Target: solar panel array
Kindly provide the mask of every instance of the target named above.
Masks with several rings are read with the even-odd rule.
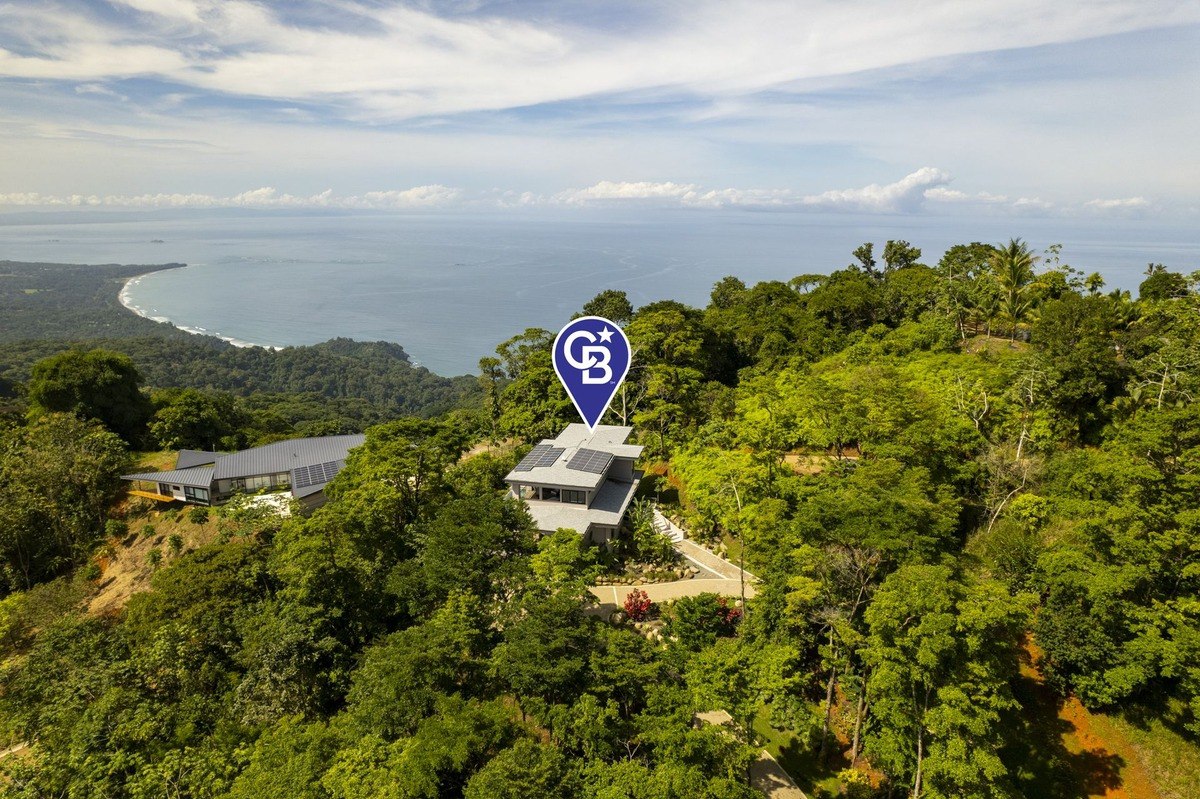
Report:
[[[554,447],[544,444],[538,444],[515,467],[515,471],[530,471],[535,468],[545,467],[553,465],[564,452],[565,448]]]
[[[345,461],[337,460],[304,467],[299,467],[293,470],[295,488],[301,488],[328,483],[340,471]]]
[[[613,458],[611,453],[585,448],[580,448],[567,464],[568,468],[579,471],[597,474],[604,474]]]

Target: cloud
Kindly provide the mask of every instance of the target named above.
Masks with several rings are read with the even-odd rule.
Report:
[[[667,181],[600,181],[590,186],[546,194],[505,189],[471,190],[430,183],[405,189],[373,190],[352,194],[336,194],[331,188],[314,194],[292,194],[267,186],[227,195],[203,193],[90,194],[78,193],[59,195],[31,192],[0,193],[0,207],[183,209],[232,208],[336,209],[394,211],[441,208],[508,209],[548,207],[581,208],[630,205],[665,208],[776,210],[798,212],[849,212],[873,214],[920,213],[926,202],[1008,214],[1075,216],[1082,212],[1129,215],[1138,215],[1154,206],[1146,198],[1097,199],[1081,203],[1055,203],[1035,197],[1012,197],[983,191],[971,193],[946,187],[953,178],[944,170],[925,166],[894,182],[806,195],[786,188],[707,188],[698,184]]]
[[[803,198],[802,203],[808,206],[831,209],[888,212],[913,211],[920,207],[929,187],[938,187],[950,182],[951,176],[942,170],[932,167],[924,167],[895,182],[887,185],[872,184],[862,188],[826,192],[822,194]]]
[[[516,4],[479,4],[463,13],[438,15],[436,4],[405,5],[346,0],[319,14],[306,4],[251,2],[247,0],[118,0],[124,15],[99,15],[71,5],[29,0],[6,5],[6,33],[0,40],[0,77],[102,82],[140,75],[222,96],[318,103],[346,119],[378,121],[507,109],[629,93],[682,93],[721,102],[774,89],[791,91],[797,82],[885,70],[950,56],[1075,41],[1119,33],[1200,22],[1197,3],[1128,1],[1047,3],[1036,0],[932,0],[917,6],[877,0],[849,4],[807,0],[700,0],[686,5],[664,2],[614,7],[609,14],[580,14],[576,4],[549,4],[533,16]],[[614,20],[627,18],[635,24],[613,25]]]
[[[819,194],[801,195],[787,189],[753,189],[733,188],[705,189],[695,184],[667,182],[625,182],[601,181],[587,188],[569,190],[555,195],[554,202],[571,205],[584,205],[592,203],[634,201],[690,207],[722,208],[726,207],[781,208],[892,213],[919,210],[928,187],[946,184],[952,179],[945,171],[931,167],[923,167],[895,182],[885,185],[873,184],[860,188],[827,191]]]
[[[455,204],[462,196],[461,190],[438,185],[428,185],[402,190],[374,191],[359,195],[335,196],[331,189],[313,195],[296,195],[278,192],[274,187],[262,187],[229,196],[217,196],[201,193],[164,193],[133,195],[78,195],[57,196],[34,193],[18,193],[0,194],[0,206],[47,207],[85,207],[180,209],[230,208],[281,208],[404,209],[435,208]]]
[[[1140,196],[1120,199],[1094,199],[1084,203],[1084,207],[1089,210],[1104,212],[1113,211],[1140,211],[1148,209],[1151,204],[1146,198]]]

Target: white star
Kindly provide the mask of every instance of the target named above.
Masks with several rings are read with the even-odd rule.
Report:
[[[601,342],[611,342],[611,341],[614,332],[606,327],[599,334],[599,338]]]

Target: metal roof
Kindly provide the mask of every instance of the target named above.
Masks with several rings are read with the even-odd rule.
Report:
[[[253,448],[218,458],[215,464],[215,480],[285,472],[291,472],[295,469],[335,461],[344,461],[350,450],[362,444],[365,438],[363,434],[291,439]]]
[[[120,479],[129,480],[142,480],[183,486],[209,488],[213,480],[214,467],[210,466],[198,466],[189,468],[125,475]]]
[[[204,451],[185,449],[181,449],[178,454],[175,465],[175,469],[186,469],[194,466],[203,465],[213,465],[218,457],[228,454],[223,452]]]
[[[174,470],[123,475],[124,480],[142,480],[184,486],[210,488],[215,480],[247,477],[288,472],[293,494],[299,498],[318,492],[342,469],[349,451],[363,443],[365,436],[361,434],[291,439],[229,454],[181,450]]]

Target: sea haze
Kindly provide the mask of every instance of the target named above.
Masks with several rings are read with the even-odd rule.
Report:
[[[150,274],[129,287],[126,299],[144,314],[238,342],[280,346],[317,343],[337,336],[399,342],[415,361],[443,375],[475,372],[479,357],[492,353],[498,343],[530,326],[557,330],[591,297],[607,287],[626,291],[635,305],[666,298],[703,306],[715,280],[732,273],[748,283],[843,268],[857,244],[903,237],[924,250],[923,261],[934,265],[948,245],[976,240],[996,243],[1021,235],[1038,251],[1055,242],[1064,244],[1062,260],[1086,272],[1099,271],[1111,287],[1135,290],[1148,261],[1186,272],[1200,268],[1200,245],[1196,231],[1147,220],[992,218],[696,211],[618,214],[588,210],[565,214],[468,213],[391,215],[222,213],[21,215],[0,219],[0,259],[85,263],[188,263],[188,268]]]

